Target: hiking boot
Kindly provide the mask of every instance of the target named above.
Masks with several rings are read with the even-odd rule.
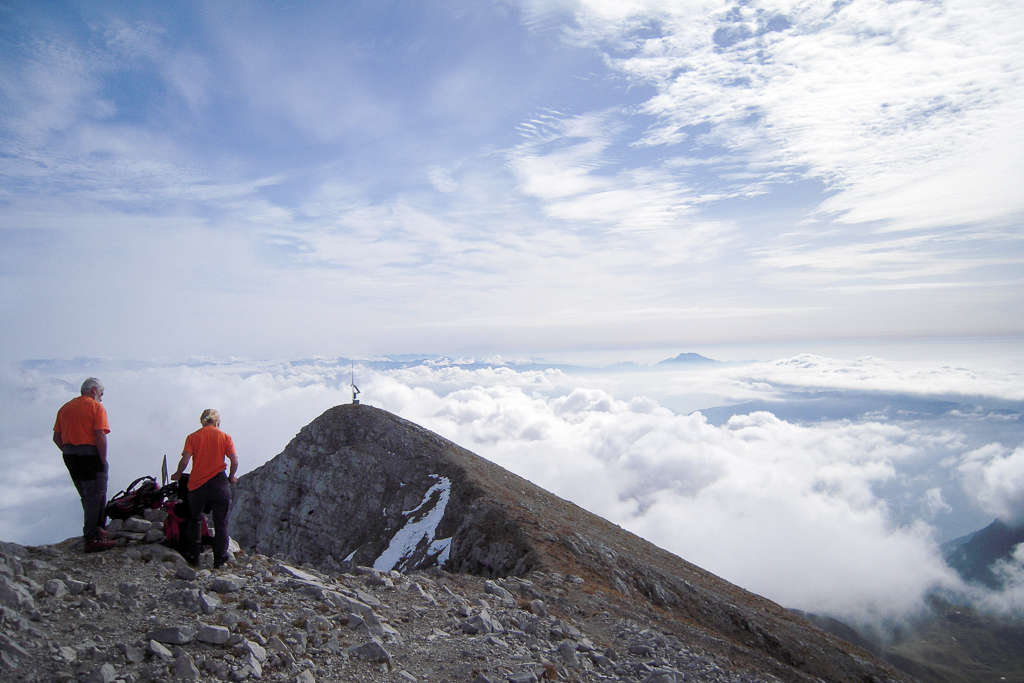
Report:
[[[85,542],[84,551],[87,553],[100,552],[108,550],[116,545],[116,541],[108,538],[103,538],[97,535],[97,536],[90,540]]]

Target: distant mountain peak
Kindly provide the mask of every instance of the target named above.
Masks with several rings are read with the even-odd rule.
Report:
[[[679,354],[673,358],[661,361],[656,365],[687,364],[716,364],[721,362],[716,360],[707,358],[696,353],[691,353],[685,352]]]
[[[995,520],[988,526],[965,536],[950,541],[942,545],[943,555],[948,565],[959,573],[964,580],[969,582],[980,583],[994,589],[1002,588],[1002,582],[993,570],[994,565],[1001,560],[1010,560],[1015,547],[1024,542],[1024,527],[1011,526],[999,520]]]
[[[826,634],[776,604],[733,585],[421,427],[385,411],[365,405],[346,404],[332,408],[301,430],[280,455],[240,479],[232,515],[235,539],[258,552],[337,571],[347,564],[407,572],[438,565],[448,571],[495,577],[521,576],[539,570],[578,578],[611,609],[642,615],[644,619],[686,632],[686,637],[766,676],[795,681],[906,680],[904,676],[864,652]]]

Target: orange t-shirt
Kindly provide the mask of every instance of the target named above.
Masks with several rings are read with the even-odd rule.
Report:
[[[184,451],[192,454],[192,468],[188,483],[188,490],[194,490],[208,481],[226,469],[226,456],[235,454],[235,449],[231,437],[220,429],[212,426],[206,426],[189,435],[186,439]]]
[[[95,430],[101,429],[106,433],[110,433],[106,412],[101,403],[88,396],[80,396],[64,404],[58,411],[53,431],[59,433],[62,443],[76,445],[96,445]]]

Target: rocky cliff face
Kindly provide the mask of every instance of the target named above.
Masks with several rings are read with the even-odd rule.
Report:
[[[404,572],[430,567],[488,577],[521,577],[537,572],[573,577],[611,615],[646,613],[650,624],[694,647],[726,658],[756,679],[775,677],[789,681],[892,681],[908,679],[864,651],[824,633],[776,604],[740,589],[424,429],[381,410],[360,404],[335,407],[304,428],[279,456],[240,480],[232,514],[233,534],[243,547],[333,573],[359,565]]]
[[[537,564],[537,556],[520,527],[512,522],[492,493],[508,494],[513,486],[533,486],[431,432],[384,411],[360,404],[335,407],[304,428],[279,456],[241,479],[234,497],[232,535],[242,544],[267,554],[289,558],[331,570],[360,565],[405,571],[441,564],[447,569],[493,577],[525,574]]]

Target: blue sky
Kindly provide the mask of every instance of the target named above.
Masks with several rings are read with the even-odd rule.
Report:
[[[0,272],[3,358],[340,355],[412,352],[549,355],[583,349],[664,348],[750,342],[892,338],[1020,338],[1024,141],[1024,14],[1016,2],[594,2],[280,3],[1,3],[0,12]]]

